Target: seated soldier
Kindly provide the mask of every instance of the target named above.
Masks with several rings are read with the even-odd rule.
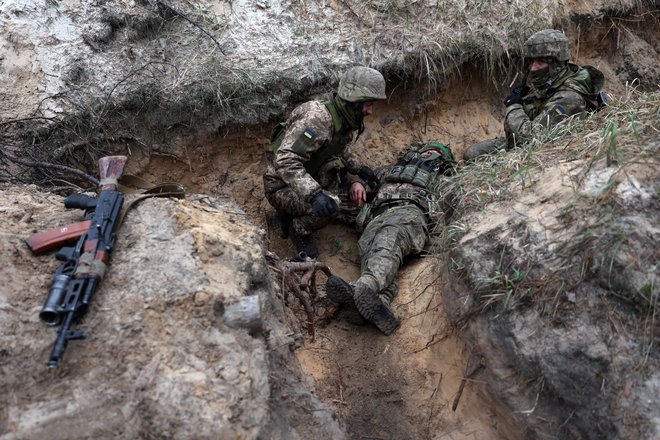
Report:
[[[492,153],[498,150],[513,148],[534,137],[539,130],[549,128],[571,116],[581,114],[598,109],[604,104],[604,93],[602,89],[604,82],[604,75],[597,69],[590,66],[581,66],[569,62],[570,52],[566,36],[559,30],[547,29],[535,33],[524,44],[523,53],[525,64],[524,81],[512,88],[511,93],[505,100],[506,110],[504,124],[506,139],[502,138],[484,141],[470,146],[464,153],[463,157],[466,162],[480,155]]]
[[[389,305],[397,292],[396,274],[405,256],[421,252],[429,238],[429,232],[436,223],[444,224],[444,216],[439,207],[439,185],[456,168],[452,152],[447,146],[435,141],[431,141],[423,145],[414,146],[404,153],[394,166],[380,168],[376,173],[379,181],[379,187],[371,203],[364,206],[358,221],[363,219],[363,230],[358,243],[361,260],[361,276],[351,285],[338,276],[329,277],[326,284],[326,292],[329,298],[343,308],[348,310],[352,316],[363,317],[378,327],[385,334],[390,336],[401,324]]]

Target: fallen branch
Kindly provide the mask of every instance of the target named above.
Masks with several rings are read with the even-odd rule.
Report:
[[[317,296],[318,292],[316,288],[316,274],[319,269],[328,277],[332,276],[330,269],[323,263],[312,259],[305,261],[283,261],[273,252],[267,251],[266,257],[272,264],[271,268],[278,272],[282,275],[283,285],[288,291],[292,291],[304,307],[307,317],[309,334],[313,341],[315,336],[314,323],[315,312],[308,296]]]
[[[144,144],[134,137],[126,136],[110,136],[106,137],[97,137],[89,139],[85,139],[68,143],[53,150],[52,156],[55,160],[59,160],[64,156],[79,148],[103,142],[110,143],[118,143],[122,142],[126,143],[133,142]]]
[[[54,118],[45,117],[41,116],[37,116],[35,117],[29,117],[16,119],[8,120],[0,122],[0,127],[7,125],[24,122],[34,120],[53,120]]]
[[[457,394],[454,399],[452,406],[452,411],[456,411],[457,407],[467,381],[471,379],[480,369],[484,367],[483,360],[475,352],[471,351],[468,357],[468,361],[466,367],[465,373],[461,381]],[[476,360],[478,363],[474,365]]]
[[[28,167],[45,168],[53,169],[76,175],[89,181],[95,186],[98,186],[99,182],[96,178],[78,169],[77,169],[63,165],[37,161],[31,161],[18,158],[8,153],[1,148],[0,149],[0,155],[11,161]]]

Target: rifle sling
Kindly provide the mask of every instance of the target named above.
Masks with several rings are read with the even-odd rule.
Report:
[[[137,203],[147,198],[154,197],[166,197],[185,198],[185,188],[181,184],[170,182],[159,184],[154,184],[136,176],[126,175],[119,178],[118,190],[125,194],[139,194],[139,196],[126,203],[123,208],[117,219],[115,230],[119,228],[129,210],[133,208]],[[52,249],[63,244],[76,240],[86,232],[88,231],[91,224],[91,220],[85,220],[65,226],[52,228],[34,235],[25,240],[26,243],[33,253],[38,254]]]
[[[185,198],[185,187],[179,183],[173,182],[168,182],[160,184],[154,184],[142,178],[132,175],[123,175],[119,180],[118,191],[127,194],[139,194],[139,196],[129,201],[125,206],[118,218],[116,229],[118,229],[122,223],[124,218],[130,209],[131,209],[139,202],[147,198],[156,197],[173,197],[182,199]]]

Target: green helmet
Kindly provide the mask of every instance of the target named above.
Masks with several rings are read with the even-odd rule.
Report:
[[[358,66],[350,69],[341,77],[339,84],[337,94],[341,99],[351,102],[360,102],[386,99],[385,90],[386,90],[384,78],[381,73],[374,69],[366,67]]]
[[[526,59],[537,58],[552,57],[556,59],[560,62],[567,62],[570,58],[570,52],[568,44],[568,40],[564,33],[558,30],[550,29],[546,29],[537,32],[530,37],[524,44],[523,54]]]

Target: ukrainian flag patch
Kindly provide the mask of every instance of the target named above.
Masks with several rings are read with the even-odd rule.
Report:
[[[309,129],[305,129],[299,136],[296,140],[292,146],[293,151],[299,154],[304,154],[310,150],[314,144],[314,140],[316,136],[314,132]]]

